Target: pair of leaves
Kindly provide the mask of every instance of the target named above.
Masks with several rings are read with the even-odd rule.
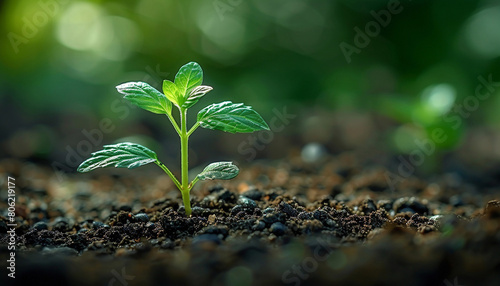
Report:
[[[157,114],[171,114],[172,104],[182,108],[186,109],[192,106],[203,96],[207,93],[212,90],[212,87],[201,85],[203,78],[203,72],[199,64],[195,62],[191,62],[182,66],[176,75],[174,82],[167,80],[163,82],[163,94],[148,84],[143,82],[130,82],[122,84],[116,87],[119,92],[125,95],[124,97],[134,104],[144,109]]]
[[[77,170],[80,172],[88,172],[97,168],[113,166],[119,168],[127,168],[131,169],[150,163],[158,161],[156,153],[146,147],[138,144],[126,142],[112,145],[105,145],[103,150],[92,153],[92,157],[81,163]],[[197,177],[200,180],[206,180],[219,179],[228,180],[233,178],[239,173],[239,169],[231,162],[219,162],[208,165]]]
[[[212,90],[212,87],[201,85],[203,80],[203,72],[201,66],[195,62],[191,62],[181,67],[175,77],[174,82],[168,80],[164,80],[163,85],[163,91],[168,99],[172,101],[176,106],[186,109],[192,106],[205,94]]]

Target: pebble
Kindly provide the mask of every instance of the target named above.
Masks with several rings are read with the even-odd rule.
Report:
[[[92,224],[92,226],[94,229],[98,229],[104,227],[104,223],[98,221],[94,221]]]
[[[318,220],[321,221],[326,220],[328,217],[328,213],[322,210],[317,210],[313,212],[313,217]]]
[[[70,230],[69,220],[67,218],[61,217],[57,217],[52,224],[52,229],[56,231],[65,232],[69,230]]]
[[[236,197],[235,197],[234,193],[233,193],[228,190],[221,191],[223,192],[217,194],[217,199],[224,202],[228,203],[232,203],[236,201]]]
[[[203,229],[202,229],[201,233],[206,234],[222,235],[223,237],[227,237],[227,236],[229,233],[228,227],[224,225],[219,225],[221,226],[208,226]]]
[[[277,215],[275,214],[269,214],[269,213],[264,215],[262,220],[267,224],[270,225],[275,223],[279,221],[279,219]]]
[[[196,206],[194,207],[192,207],[192,215],[195,216],[201,216],[205,210],[205,208],[200,207]]]
[[[323,145],[322,145],[318,143],[308,143],[302,148],[301,153],[301,157],[304,162],[309,163],[315,163],[319,161],[323,158],[324,158],[327,152]]]
[[[264,209],[263,213],[265,214],[269,214],[275,212],[275,208],[271,207],[267,207],[269,208]]]
[[[134,216],[134,218],[135,220],[141,222],[148,222],[149,220],[149,216],[147,214],[143,213],[139,213]]]
[[[388,211],[392,210],[393,206],[393,205],[392,201],[388,200],[379,200],[377,203],[377,207],[380,209],[384,208],[387,212]]]
[[[290,216],[290,217],[294,217],[298,215],[298,211],[289,204],[283,201],[281,201],[281,202],[279,205],[279,209],[283,212]]]
[[[48,227],[47,223],[43,221],[38,221],[40,222],[35,223],[33,226],[34,229],[39,230],[47,230],[48,228]]]
[[[81,228],[80,231],[79,229],[77,233],[85,233],[89,231],[87,228]]]
[[[244,211],[244,207],[240,205],[238,205],[234,206],[231,210],[231,215],[235,215],[242,211]]]
[[[287,228],[286,227],[283,223],[279,222],[276,222],[272,224],[270,228],[270,231],[277,236],[281,236],[281,235],[285,234]]]
[[[300,213],[299,213],[297,217],[302,220],[309,220],[313,219],[313,215],[310,213],[305,211]]]
[[[266,224],[262,221],[256,221],[255,225],[252,226],[252,230],[259,231],[261,231],[265,229]]]
[[[240,196],[238,200],[238,204],[246,208],[255,209],[257,207],[257,203],[253,200],[249,198],[244,196]]]
[[[254,200],[260,200],[263,196],[264,195],[263,192],[262,192],[257,189],[253,188],[249,190],[242,193],[241,195],[251,199]]]
[[[404,209],[410,209],[414,212],[412,213],[417,213],[423,215],[424,215],[430,212],[427,206],[414,197],[404,197],[396,200],[393,205],[393,209],[397,212],[404,212],[409,211]]]
[[[369,214],[373,212],[377,211],[377,207],[372,199],[366,199],[362,204],[361,209],[365,214]]]

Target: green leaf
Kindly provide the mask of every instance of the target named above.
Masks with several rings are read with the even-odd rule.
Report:
[[[236,104],[229,101],[219,103],[210,105],[201,110],[198,114],[197,119],[201,127],[215,130],[219,130],[232,133],[248,133],[260,130],[270,130],[267,124],[260,115],[249,106],[246,106],[241,103]]]
[[[179,100],[178,91],[176,85],[172,82],[168,80],[165,80],[164,79],[162,88],[165,95],[168,100],[177,105]]]
[[[212,87],[204,85],[199,86],[192,89],[186,101],[183,105],[182,107],[187,109],[188,108],[189,108],[198,102],[198,100],[213,89]]]
[[[203,80],[203,72],[200,65],[195,62],[190,62],[181,67],[175,77],[174,81],[178,91],[179,99],[178,103],[181,107],[189,96],[190,91],[201,84]]]
[[[143,82],[129,82],[120,85],[116,87],[119,93],[124,94],[124,98],[128,100],[132,103],[144,109],[157,114],[170,114],[172,109],[172,104],[166,97],[166,96],[148,84]]]
[[[102,167],[113,166],[119,168],[127,168],[131,169],[150,163],[154,162],[158,159],[156,153],[149,149],[141,145],[133,143],[126,142],[112,145],[105,145],[103,150],[92,153],[92,157],[81,163],[77,170],[80,172],[87,172]]]
[[[200,180],[210,180],[217,179],[228,180],[233,178],[237,176],[239,172],[238,167],[231,162],[217,162],[209,165],[196,177]]]

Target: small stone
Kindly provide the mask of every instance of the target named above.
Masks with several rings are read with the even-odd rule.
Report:
[[[287,229],[285,225],[280,222],[276,222],[272,224],[270,228],[270,231],[277,236],[281,236],[281,235],[285,234],[286,230]]]
[[[131,213],[127,212],[125,212],[121,211],[121,213],[120,211],[116,217],[117,222],[121,223],[122,224],[127,224],[128,222],[133,220],[133,217]]]
[[[192,208],[192,215],[195,216],[201,216],[205,210],[204,208],[197,206],[193,207]]]
[[[318,220],[320,221],[324,221],[325,220],[328,218],[328,213],[322,210],[317,210],[313,212],[313,217]]]
[[[217,219],[216,215],[212,214],[213,215],[209,215],[208,220],[209,223],[213,224],[216,220]]]
[[[149,216],[147,214],[143,213],[139,213],[134,216],[134,219],[139,222],[148,222],[149,220]]]
[[[87,228],[81,228],[80,231],[79,229],[77,233],[82,234],[80,233],[85,233],[89,231]]]
[[[299,213],[297,217],[302,220],[309,220],[313,219],[313,215],[310,213],[305,211],[300,213]]]
[[[253,188],[249,190],[242,193],[241,195],[251,199],[253,200],[257,200],[257,201],[261,199],[262,198],[264,194],[260,191],[257,189]]]
[[[244,207],[240,205],[238,205],[234,206],[231,210],[231,215],[235,215],[244,210]]]
[[[298,211],[289,204],[283,201],[281,201],[281,202],[279,205],[279,209],[283,212],[290,216],[290,217],[294,217],[298,215]]]
[[[255,209],[257,207],[257,203],[253,200],[249,198],[244,196],[240,196],[237,203],[246,208]]]
[[[156,224],[152,222],[148,222],[146,225],[146,227],[150,229],[154,229],[156,226]]]
[[[35,223],[33,226],[34,229],[39,230],[47,230],[48,228],[48,226],[46,222],[42,221]]]
[[[275,212],[275,209],[272,207],[267,207],[269,208],[264,209],[263,213],[265,214],[269,214]]]
[[[52,224],[52,229],[56,231],[65,232],[69,230],[70,230],[69,220],[67,218],[61,217],[57,217]]]
[[[98,229],[104,227],[104,223],[98,221],[94,221],[92,224],[92,225],[94,229]]]
[[[397,213],[400,212],[404,212],[408,211],[404,209],[411,209],[413,213],[417,213],[421,215],[424,215],[430,212],[427,206],[414,197],[404,197],[399,199],[398,199],[394,202],[393,207],[393,208]]]
[[[309,143],[302,148],[301,155],[303,161],[307,163],[315,163],[319,161],[323,158],[325,157],[326,153],[327,153],[325,148],[321,144],[317,143]]]
[[[266,224],[262,221],[256,221],[255,225],[252,226],[252,230],[259,231],[261,231],[265,229]]]
[[[389,200],[379,200],[377,203],[377,207],[380,209],[386,209],[384,210],[388,211],[392,210],[393,206],[393,203]]]
[[[276,214],[265,214],[262,219],[267,225],[271,225],[280,220]]]
[[[222,235],[225,239],[229,233],[228,227],[224,225],[220,225],[216,226],[208,226],[203,229],[202,229],[201,233],[203,234],[207,234]]]
[[[220,193],[216,194],[218,195],[217,198],[219,200],[228,203],[233,203],[236,201],[236,197],[234,193],[233,193],[228,190],[225,190]]]
[[[377,207],[373,201],[372,199],[368,199],[364,201],[361,207],[361,211],[365,213],[365,214],[369,214],[373,212],[377,211]]]

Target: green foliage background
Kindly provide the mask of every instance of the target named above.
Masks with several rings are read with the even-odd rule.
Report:
[[[2,116],[2,139],[35,142],[26,143],[32,152],[28,154],[4,151],[4,155],[27,156],[35,154],[50,154],[79,141],[82,129],[95,128],[103,118],[111,118],[119,132],[103,140],[106,144],[118,137],[137,133],[149,136],[164,132],[168,122],[155,128],[152,115],[130,109],[127,113],[114,87],[126,81],[146,81],[161,91],[161,79],[172,79],[180,65],[196,60],[204,69],[205,83],[215,88],[203,105],[224,100],[244,103],[252,106],[266,117],[272,116],[272,109],[288,106],[297,110],[320,108],[330,111],[351,110],[376,113],[390,118],[408,128],[398,129],[390,136],[400,152],[410,151],[412,142],[398,139],[425,134],[437,126],[447,130],[450,140],[438,147],[448,149],[457,147],[467,126],[482,125],[497,129],[500,121],[498,89],[460,124],[459,128],[451,128],[442,115],[453,111],[453,105],[474,94],[480,75],[500,82],[500,1],[428,0],[399,2],[400,13],[390,15],[391,19],[358,53],[353,53],[349,63],[340,47],[342,42],[355,46],[356,27],[364,31],[366,25],[375,20],[374,14],[398,3],[385,0],[330,0],[326,1],[298,0],[208,0],[116,0],[72,1],[43,0],[39,1],[9,0],[2,3],[0,14],[0,96]],[[140,131],[143,125],[151,125],[149,134]]]

